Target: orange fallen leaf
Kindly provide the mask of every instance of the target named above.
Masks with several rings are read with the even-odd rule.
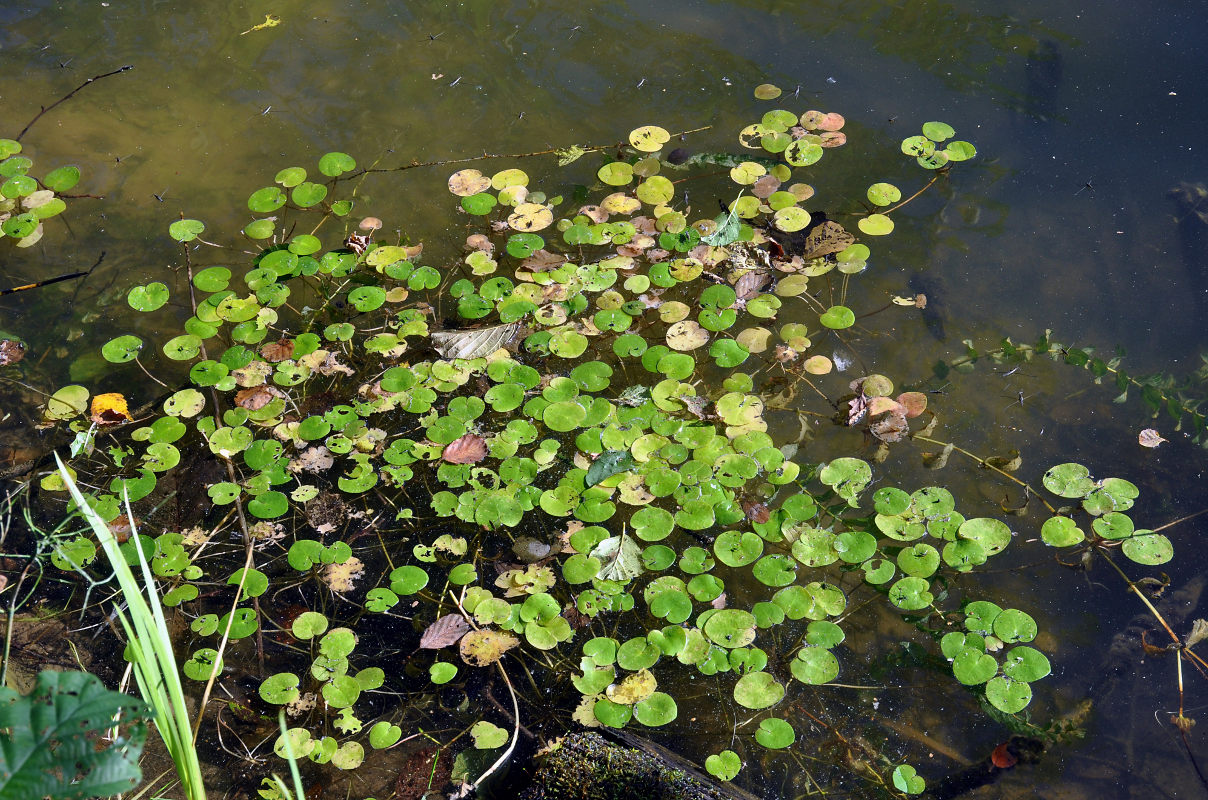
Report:
[[[94,396],[91,403],[91,420],[98,425],[114,424],[133,421],[128,409],[127,401],[121,393],[105,393]]]

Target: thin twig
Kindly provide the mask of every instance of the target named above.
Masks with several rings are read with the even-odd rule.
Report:
[[[920,435],[912,434],[911,439],[929,443],[942,447],[951,447],[954,451],[958,452],[975,461],[984,468],[992,470],[1027,490],[1031,496],[1036,496],[1052,514],[1057,514],[1057,509],[1027,483],[990,463],[986,460],[952,443],[945,442]]]
[[[57,276],[53,278],[7,289],[0,290],[0,296],[4,296],[10,294],[44,287],[56,283],[82,277],[87,277],[103,260],[105,256],[105,251],[102,251],[97,261],[87,271],[79,271],[68,274]]]
[[[48,106],[43,107],[14,139],[19,142],[32,126],[45,114],[49,111],[70,98],[85,87],[100,79],[125,72],[134,68],[134,65],[125,65],[115,70],[89,78],[62,98]]]
[[[395,172],[424,167],[440,166],[484,160],[507,158],[524,158],[559,153],[570,148],[549,148],[544,150],[523,153],[495,154],[484,153],[480,155],[453,159],[448,159],[424,162],[415,161],[392,168],[368,168],[344,177],[350,179],[364,174],[380,172]],[[618,146],[618,142],[602,145],[593,145],[581,148],[583,154],[611,149]],[[672,136],[682,136],[711,129],[713,126],[703,126],[672,134]]]
[[[926,191],[940,179],[942,172],[937,172],[928,183],[912,195],[888,209],[878,212],[883,215],[887,216],[904,206],[915,199]]]

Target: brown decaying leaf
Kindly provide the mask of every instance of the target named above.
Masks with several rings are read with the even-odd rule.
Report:
[[[5,366],[19,362],[24,358],[25,352],[25,348],[24,344],[17,340],[11,339],[0,340],[0,366]]]
[[[770,275],[766,272],[753,270],[745,273],[735,282],[734,288],[738,301],[746,301],[752,299],[770,283]]]
[[[324,567],[322,576],[329,589],[336,593],[344,594],[353,591],[356,581],[364,573],[364,563],[358,558],[352,555],[345,562],[328,564]]]
[[[429,625],[422,634],[419,646],[422,649],[438,649],[455,644],[470,630],[470,626],[463,617],[457,614],[449,614],[439,618]]]
[[[289,468],[293,471],[307,471],[317,473],[321,473],[332,467],[334,463],[334,459],[331,453],[325,446],[319,445],[309,447],[302,451],[297,458],[289,463]]]
[[[860,394],[850,400],[847,425],[853,426],[862,421],[867,414],[868,408],[868,400],[864,395]]]
[[[479,630],[470,632],[460,639],[459,650],[463,661],[473,666],[488,666],[498,661],[506,652],[519,644],[519,639],[511,634],[490,630]]]
[[[1149,448],[1155,448],[1167,441],[1154,429],[1143,429],[1138,436],[1138,441],[1141,446]]]
[[[275,387],[264,385],[242,390],[236,393],[235,400],[237,405],[250,411],[259,410],[277,397],[285,397],[284,393]]]
[[[836,131],[828,131],[819,135],[820,142],[820,146],[824,148],[833,148],[841,146],[846,143],[847,139],[846,134]]]
[[[487,454],[487,447],[484,439],[474,434],[466,434],[446,445],[442,453],[442,458],[447,462],[453,464],[472,464],[483,460]]]
[[[840,252],[855,242],[855,237],[838,223],[828,220],[814,228],[805,238],[803,249],[803,259],[808,260]]]
[[[544,249],[539,249],[521,261],[520,268],[532,272],[545,272],[556,268],[569,261],[565,256],[552,253]]]
[[[292,340],[286,339],[282,339],[276,342],[271,342],[262,346],[260,350],[261,355],[269,362],[278,362],[287,360],[291,358],[295,348],[295,344]]]
[[[490,254],[494,249],[494,244],[485,234],[479,233],[474,233],[467,237],[466,242],[466,248],[473,250],[479,250]]]
[[[873,436],[882,441],[890,443],[901,441],[908,430],[906,415],[894,412],[885,416],[870,425],[869,429]]]

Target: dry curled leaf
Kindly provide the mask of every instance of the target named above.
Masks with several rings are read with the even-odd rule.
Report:
[[[460,639],[459,650],[463,661],[472,666],[488,666],[500,660],[506,652],[519,644],[519,639],[511,634],[490,630],[470,631]]]
[[[431,335],[432,344],[442,357],[450,359],[459,358],[468,360],[488,355],[510,343],[520,329],[520,323],[515,322],[486,328],[457,331],[434,331]]]
[[[1149,448],[1155,448],[1167,441],[1154,429],[1143,429],[1138,436],[1138,441],[1141,446]]]
[[[114,424],[132,421],[132,418],[128,410],[127,401],[121,393],[105,393],[94,396],[91,403],[91,420],[98,425]]]
[[[466,434],[446,445],[442,453],[442,459],[451,464],[472,464],[483,460],[487,454],[487,448],[484,438],[474,434]]]
[[[867,416],[869,401],[862,393],[853,398],[849,402],[849,410],[848,414],[847,425],[853,426],[861,422]]]
[[[449,614],[439,618],[429,625],[422,634],[419,646],[422,649],[438,649],[455,644],[470,630],[469,625],[463,617],[457,614]]]

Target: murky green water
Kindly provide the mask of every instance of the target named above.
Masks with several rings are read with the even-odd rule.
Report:
[[[1031,341],[1047,327],[1068,344],[1126,347],[1135,372],[1193,369],[1207,337],[1201,274],[1208,253],[1183,251],[1167,191],[1180,182],[1208,180],[1202,136],[1208,108],[1195,44],[1205,31],[1195,3],[1174,1],[1140,14],[1130,4],[940,3],[715,2],[613,3],[581,7],[553,2],[299,3],[285,10],[240,3],[30,3],[0,10],[3,135],[13,136],[39,109],[90,77],[132,63],[134,70],[93,84],[40,120],[23,141],[38,165],[78,164],[86,175],[78,190],[104,199],[78,199],[34,249],[3,251],[0,285],[16,285],[104,262],[83,285],[66,284],[0,299],[0,327],[28,339],[47,381],[85,380],[136,395],[137,372],[114,373],[89,352],[119,332],[153,333],[123,302],[128,286],[156,279],[183,288],[167,226],[182,215],[204,220],[211,231],[232,231],[250,221],[243,199],[281,168],[338,149],[378,166],[616,141],[636,125],[654,123],[673,131],[713,126],[682,143],[693,150],[733,149],[733,133],[766,109],[751,98],[751,87],[766,80],[786,88],[785,108],[837,110],[847,116],[849,144],[828,161],[818,208],[858,195],[869,181],[899,176],[897,142],[929,119],[943,119],[979,146],[979,158],[952,182],[908,208],[860,281],[858,314],[908,291],[916,273],[942,307],[946,341],[935,340],[915,312],[892,311],[876,316],[856,347],[901,382],[923,382],[937,358],[961,354],[965,337],[986,349],[1004,335]],[[938,402],[946,436],[979,453],[1021,449],[1030,481],[1056,461],[1076,460],[1141,485],[1151,527],[1203,507],[1202,453],[1163,423],[1156,425],[1172,441],[1157,451],[1140,450],[1135,434],[1149,423],[1138,405],[1111,405],[1113,393],[1074,370],[1045,363],[1007,374],[952,378]],[[1127,661],[1091,715],[1085,743],[1053,749],[1038,766],[1017,768],[991,791],[1006,795],[1130,797],[1158,788],[1171,796],[1195,796],[1199,785],[1167,717],[1178,706],[1173,660]],[[1036,585],[1008,573],[990,575],[997,593],[1044,616],[1055,670],[1033,706],[1037,719],[1071,713],[1090,686],[1101,686],[1111,640],[1140,608],[1104,568],[1084,575],[1052,567]],[[957,769],[934,741],[976,761],[1005,736],[962,697],[940,707],[912,709],[909,686],[876,698],[817,694],[868,735],[887,710],[909,728],[903,739],[929,780]],[[426,245],[434,265],[459,253],[466,230],[445,188],[448,168],[371,175],[357,191],[363,207]],[[589,182],[595,167],[586,160],[560,172],[551,158],[523,163],[549,189]],[[807,793],[808,786],[774,766],[764,776],[752,764],[751,788],[770,797]],[[805,447],[804,459],[818,462],[860,446],[854,432]],[[885,466],[901,484],[929,480],[905,446]],[[1001,483],[964,472],[968,495],[985,498],[987,514],[1002,496]],[[1177,551],[1193,553],[1202,519],[1172,530]],[[1175,588],[1192,580],[1204,564],[1191,557],[1170,567]],[[688,192],[704,217],[716,214],[714,196],[705,184]],[[702,760],[717,744],[686,737],[677,744]],[[1189,705],[1203,705],[1203,679],[1187,674]],[[282,15],[282,25],[241,35],[271,12]],[[844,655],[855,660],[875,644],[871,633]],[[1203,761],[1208,749],[1194,730],[1190,746]],[[223,258],[203,248],[197,258],[219,264]],[[716,727],[728,730],[734,712],[726,710]],[[1023,517],[1016,528],[1024,536],[1035,526]]]

